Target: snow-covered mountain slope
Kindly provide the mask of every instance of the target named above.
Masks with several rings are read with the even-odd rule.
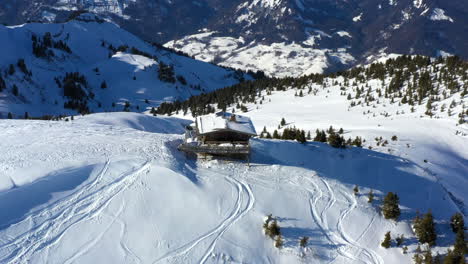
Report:
[[[281,77],[306,75],[314,73],[321,73],[335,69],[338,69],[337,65],[351,65],[357,61],[344,47],[336,50],[321,49],[303,46],[304,43],[314,45],[314,36],[300,44],[283,42],[267,44],[257,43],[254,41],[250,43],[246,43],[242,37],[238,39],[230,37],[217,37],[215,32],[205,32],[188,36],[176,41],[171,41],[165,44],[165,46],[189,54],[202,61],[212,62],[229,67],[254,71],[260,70],[269,76]],[[320,34],[315,37],[320,38]]]
[[[0,38],[2,45],[0,52],[0,114],[5,118],[10,111],[16,117],[22,117],[28,111],[29,116],[54,115],[73,113],[77,110],[97,112],[108,111],[122,111],[128,101],[130,111],[144,111],[149,108],[157,106],[161,101],[187,98],[192,95],[217,89],[234,84],[249,76],[176,54],[170,51],[150,45],[112,23],[107,23],[90,14],[83,14],[76,20],[61,24],[46,24],[34,23],[11,27],[0,26]],[[68,109],[63,109],[66,102]]]
[[[437,61],[419,57],[401,57],[376,66],[376,64],[329,76],[315,75],[297,79],[258,80],[190,99],[191,106],[181,102],[161,105],[161,110],[178,110],[178,115],[156,117],[133,113],[104,113],[81,116],[69,121],[3,120],[0,124],[0,246],[0,263],[83,263],[96,262],[135,263],[408,263],[419,246],[411,225],[417,212],[433,211],[438,236],[432,253],[444,254],[453,244],[455,237],[450,228],[449,219],[456,211],[467,215],[468,129],[466,122],[466,64],[455,57]],[[257,131],[280,132],[295,127],[315,134],[315,129],[343,128],[343,137],[362,137],[363,147],[334,148],[327,144],[310,140],[302,144],[296,141],[256,138],[251,141],[251,167],[244,161],[221,160],[196,160],[176,150],[184,138],[183,127],[188,124],[191,112],[211,111],[218,106],[251,117]],[[397,221],[383,219],[380,207],[387,192],[395,192],[400,198],[401,215]],[[282,249],[276,248],[272,239],[265,235],[262,227],[267,214],[277,217],[284,242]],[[404,234],[404,244],[385,249],[379,245],[388,230],[394,238]],[[299,239],[304,236],[311,237],[306,248],[299,247]],[[368,193],[372,190],[376,199],[368,204]],[[411,104],[402,103],[404,95],[415,101]],[[433,88],[425,90],[428,73]],[[419,94],[410,87],[421,87]],[[401,252],[404,246],[408,247],[408,254]],[[282,117],[286,123],[279,127]],[[353,194],[356,185],[360,192]]]
[[[363,137],[366,141],[362,146],[410,160],[423,168],[446,188],[454,200],[459,203],[460,209],[466,213],[467,207],[466,190],[468,165],[466,151],[468,136],[467,125],[468,109],[466,101],[468,94],[468,64],[455,58],[448,58],[444,60],[432,60],[421,57],[401,57],[387,61],[353,69],[343,73],[327,75],[316,75],[295,79],[277,79],[260,81],[228,88],[200,97],[194,97],[184,102],[161,105],[159,113],[176,112],[182,117],[216,111],[216,108],[234,112],[241,111],[252,118],[258,131],[265,129],[272,135],[276,129],[281,135],[285,128],[296,127],[310,133],[314,138],[316,129],[326,129],[331,125],[337,129],[341,127],[345,129],[347,138]],[[287,119],[289,126],[279,126],[282,117]],[[397,140],[391,140],[394,135]]]
[[[420,54],[430,56],[450,54],[468,58],[467,41],[467,19],[468,7],[465,0],[440,1],[434,0],[355,0],[340,1],[320,0],[236,0],[232,1],[206,0],[191,1],[179,0],[93,0],[81,1],[47,0],[32,1],[4,0],[0,5],[0,22],[15,24],[29,20],[52,21],[63,21],[73,10],[87,10],[101,14],[143,38],[177,48],[206,61],[214,61],[223,65],[264,71],[275,76],[298,75],[346,68],[365,61],[370,56],[393,53],[404,54]]]
[[[241,162],[189,160],[175,148],[182,140],[182,119],[146,116],[133,113],[105,113],[78,117],[72,122],[57,121],[7,120],[0,123],[2,180],[1,187],[0,259],[2,263],[83,263],[96,262],[135,263],[409,263],[416,245],[409,223],[416,210],[432,209],[437,219],[438,242],[435,250],[442,250],[452,243],[453,235],[445,221],[458,209],[435,176],[427,172],[448,153],[465,156],[453,147],[458,144],[466,144],[466,138],[459,137],[447,142],[449,148],[440,156],[429,157],[430,163],[423,166],[413,161],[418,159],[411,150],[407,152],[403,141],[418,149],[431,148],[430,144],[412,134],[399,134],[402,141],[391,145],[395,152],[391,154],[357,148],[342,150],[320,143],[300,144],[296,142],[259,139],[252,140],[252,166]],[[370,135],[376,132],[376,124],[362,125],[368,118],[339,108],[333,115],[336,105],[311,97],[295,98],[288,92],[271,94],[272,101],[260,109],[247,113],[257,121],[257,127],[276,123],[277,118],[270,106],[279,106],[297,100],[312,100],[317,109],[331,109],[325,116],[316,110],[305,113],[294,104],[288,104],[289,109],[298,109],[293,115],[284,116],[302,126],[319,126],[324,123],[344,124],[350,133]],[[400,197],[402,215],[397,223],[384,219],[377,209],[387,191],[395,191]],[[265,216],[271,213],[277,217],[285,243],[282,249],[274,248],[272,240],[263,234],[262,227]],[[392,122],[388,119],[379,118],[378,135],[393,134],[396,127],[438,124],[437,120]],[[386,231],[405,235],[409,253],[404,255],[398,247],[383,249],[379,244]],[[303,236],[311,237],[306,249],[299,248],[298,239]],[[372,189],[376,195],[374,203],[368,204],[366,194]],[[352,189],[357,183],[361,193],[355,197]],[[452,136],[448,130],[438,130],[439,135]],[[397,155],[404,152],[409,153],[404,158]],[[454,171],[450,165],[446,172]],[[332,95],[339,101],[340,95]]]

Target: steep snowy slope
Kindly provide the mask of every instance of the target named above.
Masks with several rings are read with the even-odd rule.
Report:
[[[91,14],[83,14],[75,20],[62,24],[40,24],[36,23],[10,27],[0,26],[0,38],[2,45],[0,52],[0,114],[5,118],[10,111],[16,117],[22,117],[28,111],[29,116],[54,115],[84,111],[100,112],[105,111],[122,111],[127,103],[127,109],[133,111],[142,111],[158,105],[162,101],[187,98],[192,95],[217,89],[234,84],[245,78],[250,78],[242,73],[224,69],[213,65],[175,54],[169,51],[152,46],[120,28],[114,24],[105,22]]]
[[[89,114],[70,122],[58,121],[6,120],[0,123],[2,176],[0,240],[0,259],[2,263],[78,263],[101,262],[126,263],[383,263],[408,263],[416,245],[409,223],[416,210],[432,209],[438,221],[439,238],[436,250],[441,250],[452,243],[453,236],[443,221],[458,209],[434,176],[428,174],[426,168],[414,163],[411,155],[405,158],[360,148],[339,150],[322,143],[301,144],[289,141],[253,140],[252,166],[239,162],[211,161],[193,161],[175,149],[182,138],[182,125],[188,121],[173,118],[153,117],[130,113]],[[400,196],[402,215],[398,223],[383,219],[377,208],[384,194],[393,190]],[[278,218],[285,243],[282,249],[274,248],[272,240],[263,234],[262,227],[265,216],[270,213]],[[403,255],[400,248],[382,249],[380,242],[386,231],[405,235],[410,254]],[[337,115],[316,115],[316,121],[338,123]],[[261,126],[262,112],[272,111],[266,106],[250,114]],[[355,118],[357,125],[349,128],[356,131],[363,117],[351,113],[340,118]],[[301,236],[310,236],[309,245],[303,250],[297,245]],[[367,202],[366,193],[373,189],[377,199],[372,205]],[[408,134],[404,141],[416,145],[421,143]],[[334,108],[321,100],[317,100],[317,108]],[[352,191],[354,184],[359,184],[361,194],[355,196]],[[296,113],[297,118],[304,126],[310,121]],[[384,125],[381,132],[392,133],[391,127]],[[272,95],[272,105],[279,102],[278,95]],[[467,143],[463,138],[453,144]],[[272,115],[269,124],[277,121]],[[394,146],[401,151],[406,147]],[[340,110],[339,115],[348,113]]]

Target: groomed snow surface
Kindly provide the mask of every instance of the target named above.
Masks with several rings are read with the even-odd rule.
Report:
[[[286,92],[271,95],[272,103],[266,103],[259,109],[246,113],[255,123],[257,131],[276,126],[282,117],[300,127],[327,127],[330,123],[345,127],[347,133],[361,135],[369,141],[374,134],[386,136],[395,133],[400,137],[398,143],[391,143],[394,153],[355,148],[343,150],[331,148],[326,144],[311,142],[304,145],[291,141],[253,139],[252,144],[251,168],[243,161],[210,160],[192,160],[176,149],[183,138],[183,128],[189,121],[172,117],[155,117],[131,113],[106,113],[77,117],[72,121],[3,120],[0,124],[0,180],[0,263],[330,263],[410,263],[411,253],[404,256],[400,248],[383,249],[380,244],[385,232],[391,231],[393,235],[404,234],[410,252],[414,252],[417,243],[410,227],[410,220],[417,210],[424,212],[431,208],[436,218],[439,236],[436,250],[443,251],[455,240],[446,220],[459,209],[437,178],[442,176],[455,190],[466,187],[466,137],[454,136],[442,121],[410,118],[397,121],[384,118],[373,120],[318,97],[304,97],[299,100]],[[387,191],[394,191],[400,196],[402,215],[398,223],[382,219],[378,207]],[[278,218],[285,243],[282,249],[275,248],[272,240],[264,235],[262,225],[266,215],[271,213]],[[303,250],[297,245],[301,236],[310,236],[309,246]],[[368,204],[366,194],[372,189],[376,195],[376,202]],[[352,190],[355,184],[360,186],[360,194],[355,196]],[[466,204],[466,192],[458,196]],[[427,164],[419,161],[425,158],[429,160]],[[431,171],[444,172],[435,176]]]

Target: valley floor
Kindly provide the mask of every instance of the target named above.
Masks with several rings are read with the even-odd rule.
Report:
[[[290,141],[254,139],[250,168],[245,162],[223,160],[195,161],[176,150],[182,140],[183,126],[188,120],[129,113],[107,113],[78,117],[69,122],[9,120],[0,123],[0,249],[0,263],[305,263],[409,263],[417,244],[409,224],[416,211],[433,210],[438,224],[438,246],[434,249],[443,252],[454,240],[447,221],[450,216],[464,206],[468,198],[459,184],[466,184],[467,152],[455,151],[455,144],[466,147],[467,139],[462,137],[448,145],[446,156],[428,156],[430,168],[416,161],[415,155],[437,155],[430,145],[417,145],[420,152],[403,152],[406,143],[419,144],[412,134],[401,136],[400,148],[395,142],[393,153],[357,148],[343,150],[331,148],[327,144],[311,142],[304,145]],[[402,215],[399,222],[385,220],[377,209],[387,191],[395,191],[400,197]],[[277,217],[285,243],[282,249],[275,248],[272,240],[264,235],[262,225],[267,214]],[[405,255],[400,248],[383,249],[380,245],[386,231],[405,235],[410,254]],[[272,124],[260,111],[251,113],[260,130],[265,125]],[[302,236],[310,237],[308,248],[302,250],[297,243]],[[375,128],[386,136],[394,133],[390,126]],[[377,196],[373,204],[367,203],[367,193],[372,189]],[[343,123],[323,121],[323,125],[335,124],[351,128],[345,117]],[[359,135],[367,128],[357,129],[358,122],[352,131]],[[361,188],[358,196],[352,193],[355,184]],[[417,128],[425,128],[423,123],[417,123]],[[459,177],[450,178],[450,172]]]

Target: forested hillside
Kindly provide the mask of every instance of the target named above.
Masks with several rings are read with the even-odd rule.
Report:
[[[331,74],[314,74],[298,78],[266,79],[245,82],[213,92],[191,97],[187,100],[161,104],[157,110],[158,114],[170,114],[175,112],[190,113],[194,115],[200,115],[230,108],[234,111],[248,111],[244,104],[249,103],[261,104],[266,103],[263,97],[274,91],[296,90],[296,96],[314,95],[319,91],[327,91],[339,89],[341,96],[346,97],[350,108],[367,106],[375,109],[362,114],[393,116],[413,113],[418,109],[424,109],[423,115],[435,118],[457,118],[460,124],[464,123],[467,115],[468,108],[465,104],[468,93],[468,62],[464,61],[457,57],[450,57],[434,59],[421,56],[401,56],[365,66],[357,67],[350,70]],[[398,105],[396,112],[386,111],[386,105]]]

